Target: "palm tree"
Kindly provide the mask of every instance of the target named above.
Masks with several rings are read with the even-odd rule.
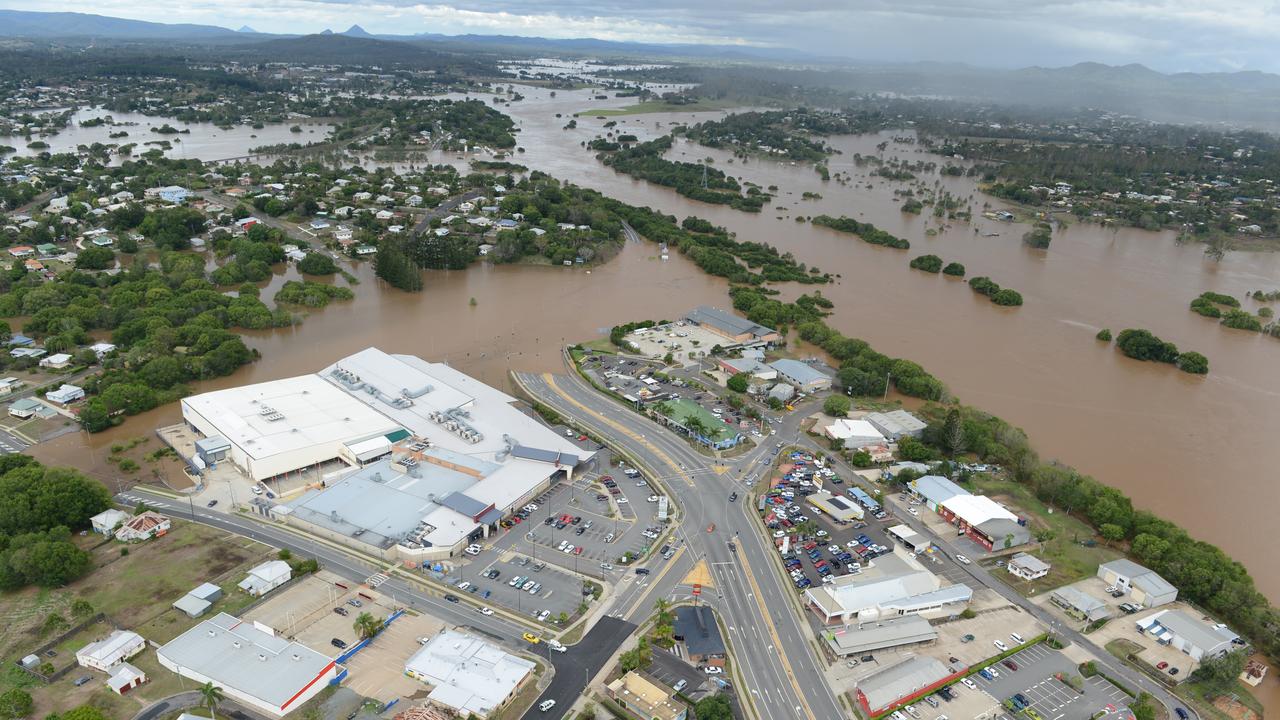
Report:
[[[658,598],[653,605],[656,612],[656,622],[659,624],[670,624],[672,621],[672,615],[669,609],[671,604],[666,598]]]
[[[361,640],[373,637],[382,629],[383,621],[366,612],[362,612],[358,616],[353,624],[353,628],[357,633]]]
[[[215,709],[224,698],[223,691],[211,682],[207,682],[199,690],[201,697],[201,705],[209,709],[211,718],[216,720]]]

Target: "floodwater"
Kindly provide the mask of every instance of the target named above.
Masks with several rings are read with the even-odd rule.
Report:
[[[246,125],[237,125],[225,130],[211,123],[183,123],[170,118],[128,112],[118,113],[101,108],[86,108],[76,111],[67,127],[53,136],[33,136],[29,142],[24,136],[0,136],[0,145],[9,145],[18,149],[18,154],[28,154],[27,143],[39,140],[49,144],[49,153],[74,152],[79,145],[104,144],[138,144],[132,151],[135,157],[157,146],[144,144],[150,141],[170,141],[172,148],[164,152],[166,157],[177,159],[217,160],[245,155],[253,147],[286,143],[308,143],[324,141],[333,125],[312,120],[301,120],[280,124],[268,124],[258,130]],[[109,115],[114,122],[92,127],[81,127],[81,122]],[[166,124],[190,133],[164,134],[152,132],[151,128]],[[127,137],[112,139],[110,134],[123,131],[128,133]],[[303,132],[293,133],[289,128],[297,124]],[[113,162],[122,162],[126,156],[113,156]]]
[[[926,234],[938,221],[899,212],[892,191],[905,186],[869,176],[852,162],[854,153],[877,154],[876,144],[892,135],[833,139],[842,152],[828,166],[855,176],[850,185],[822,181],[811,167],[764,160],[731,163],[729,154],[681,143],[672,151],[692,161],[707,158],[738,178],[780,188],[774,206],[757,215],[689,201],[669,190],[622,176],[597,163],[579,144],[603,132],[604,119],[579,117],[577,130],[561,129],[574,111],[629,103],[629,99],[591,100],[589,92],[522,88],[526,100],[506,107],[521,127],[515,161],[637,205],[648,205],[680,217],[695,214],[732,229],[740,239],[770,242],[806,263],[841,277],[821,291],[837,304],[831,324],[889,354],[916,360],[942,379],[962,401],[988,410],[1025,429],[1044,459],[1056,458],[1127,492],[1138,505],[1174,520],[1244,562],[1272,601],[1280,601],[1279,536],[1263,530],[1280,495],[1269,477],[1280,464],[1280,340],[1224,328],[1187,310],[1188,301],[1206,289],[1233,294],[1280,287],[1280,254],[1231,253],[1221,264],[1206,260],[1198,246],[1177,246],[1172,234],[1075,224],[1055,236],[1048,252],[1028,249],[1019,240],[1026,227],[979,219]],[[199,386],[201,390],[304,373],[369,344],[443,360],[499,386],[507,369],[552,370],[560,367],[555,348],[564,342],[595,337],[612,324],[635,319],[670,317],[700,302],[729,306],[725,285],[674,254],[666,263],[646,244],[628,246],[610,264],[596,269],[477,265],[469,271],[427,274],[426,291],[412,296],[380,286],[362,265],[356,301],[317,311],[296,329],[255,334],[249,339],[264,359],[234,376]],[[1181,348],[1202,351],[1212,363],[1209,377],[1192,377],[1169,366],[1131,361],[1093,338],[1101,328],[1145,327]],[[178,419],[176,406],[130,420],[119,430],[90,438],[69,436],[35,454],[84,466],[84,446],[92,448],[92,469],[105,473],[104,445]],[[930,251],[1023,294],[1022,308],[998,308],[957,280],[907,269],[908,258]],[[910,252],[877,247],[794,219],[823,213],[858,217],[912,241]],[[673,122],[690,122],[689,114],[619,116],[615,130],[647,138],[666,133]],[[947,178],[940,186],[972,201],[975,217],[987,201],[966,178]],[[890,144],[883,157],[936,160],[909,144]],[[821,200],[801,200],[803,191],[820,193]],[[457,158],[436,154],[436,163]]]

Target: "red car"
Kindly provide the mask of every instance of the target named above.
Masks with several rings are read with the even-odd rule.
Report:
[[[584,441],[588,440],[588,436],[584,434],[578,436],[578,440],[580,441]]]
[[[581,555],[583,551],[583,547],[579,546],[574,549],[574,555]]]
[[[1158,670],[1163,670],[1167,668],[1169,664],[1168,662],[1161,662],[1156,665]]]

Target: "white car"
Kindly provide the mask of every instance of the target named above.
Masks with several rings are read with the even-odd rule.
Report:
[[[778,539],[782,538],[787,534],[782,530],[775,530],[773,534],[774,539]]]
[[[970,678],[966,677],[962,678],[962,682],[969,688],[973,690],[978,690],[976,685]]]
[[[919,517],[919,513],[916,508],[912,507],[913,508],[909,508],[909,513],[915,517]]]
[[[967,557],[963,555],[957,554],[955,556],[955,560],[960,563],[967,565],[971,563],[971,562]]]
[[[995,666],[991,665],[986,668],[988,672],[992,675],[992,678],[999,678],[999,673]]]
[[[630,501],[626,498],[624,497],[620,497],[616,500],[617,504],[626,504]]]
[[[458,584],[457,587],[460,590],[467,590],[472,584],[468,581],[463,581]]]
[[[539,704],[539,710],[545,713],[554,707],[557,702],[553,699],[548,699]]]
[[[837,554],[841,552],[841,549],[839,545],[832,545],[828,547],[828,551],[833,554]]]
[[[604,541],[606,543],[611,543],[615,538],[615,533],[609,533],[605,536]]]
[[[659,496],[655,494],[656,495],[650,495],[647,499],[648,502],[654,503],[658,502],[659,498]]]
[[[600,568],[607,571],[610,571],[614,569],[613,565],[609,563],[601,563]]]
[[[481,550],[482,550],[481,546],[473,544],[467,547],[464,551],[468,554],[474,556],[480,554]]]
[[[829,574],[822,577],[822,583],[827,584],[833,584],[835,581],[835,577]]]
[[[566,550],[564,549],[569,545],[568,541],[561,541],[557,547],[558,550],[562,551]]]
[[[828,537],[829,533],[824,530],[820,529],[814,534],[820,538]],[[801,516],[803,521],[808,519]]]
[[[479,612],[483,615],[490,616],[494,615],[494,611],[486,606],[479,609]]]
[[[571,544],[566,544],[562,551],[567,554],[571,554],[574,550],[575,546]]]
[[[1105,592],[1109,594],[1115,592],[1117,588],[1114,586],[1110,586],[1106,587]]]
[[[548,647],[552,650],[559,653],[563,653],[567,652],[567,648],[559,643],[553,644],[548,643]]]
[[[1008,648],[1001,640],[996,640],[992,643],[1002,652],[1007,652]]]
[[[723,674],[723,669],[719,667],[709,666],[704,669],[705,674],[710,675],[719,675]]]
[[[537,619],[540,621],[545,621],[550,615],[550,611],[546,610],[543,610],[538,614]]]

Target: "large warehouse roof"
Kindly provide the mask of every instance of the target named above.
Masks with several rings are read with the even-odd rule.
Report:
[[[172,665],[189,670],[211,679],[215,684],[232,689],[286,711],[290,702],[334,665],[333,660],[303,645],[278,637],[225,613],[219,613],[215,617],[205,620],[160,648],[157,652]]]
[[[1016,522],[1019,518],[989,497],[965,494],[952,497],[942,502],[943,506],[970,525],[977,526],[994,519],[1004,519]]]
[[[439,447],[474,456],[483,454],[500,462],[506,458],[513,444],[566,454],[576,459],[587,459],[593,454],[578,447],[514,407],[516,399],[445,364],[428,362],[412,355],[393,355],[376,348],[369,348],[342,359],[321,371],[319,376],[348,396]]]
[[[183,399],[184,416],[188,411],[194,412],[217,428],[219,433],[255,460],[324,444],[347,442],[392,432],[400,427],[395,421],[358,402],[353,402],[351,396],[314,374],[203,393]]]

